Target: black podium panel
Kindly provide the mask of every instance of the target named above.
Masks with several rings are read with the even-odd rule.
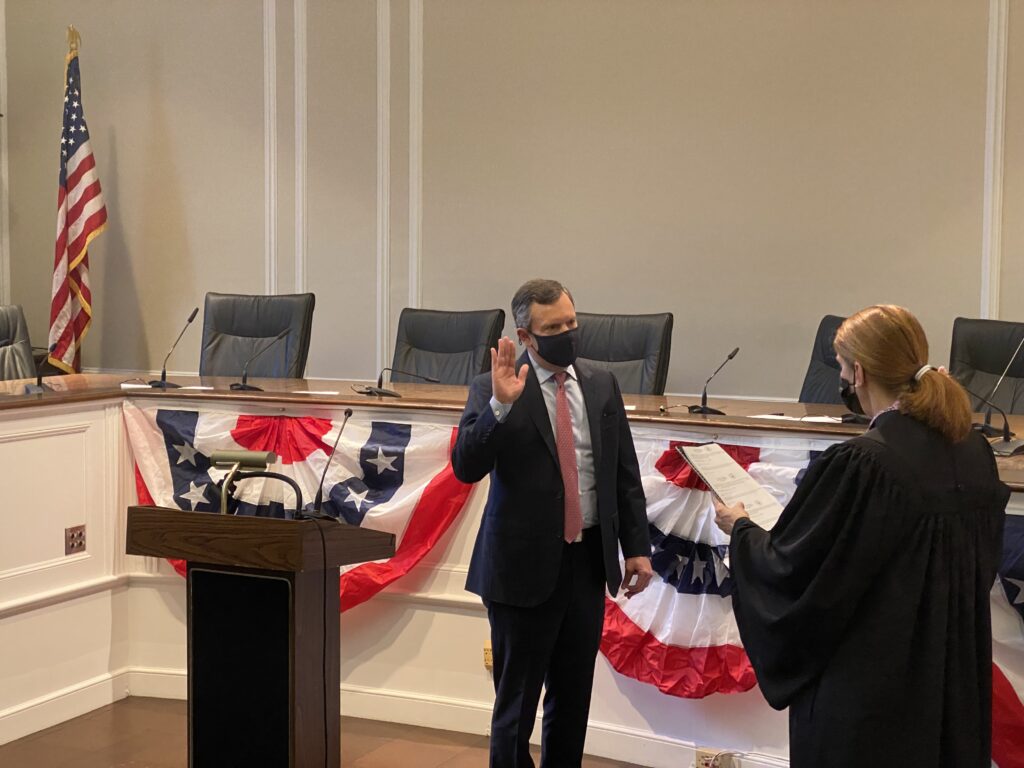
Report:
[[[294,612],[293,591],[288,575],[277,573],[260,574],[245,570],[218,570],[201,566],[189,568],[188,610],[189,614],[189,731],[191,768],[221,768],[290,765],[292,668],[291,633]]]

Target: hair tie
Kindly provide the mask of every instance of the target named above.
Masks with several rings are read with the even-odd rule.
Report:
[[[920,382],[924,374],[931,370],[934,370],[933,366],[926,364],[915,373],[914,378],[915,381]]]

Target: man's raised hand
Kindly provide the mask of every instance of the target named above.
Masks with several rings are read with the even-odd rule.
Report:
[[[505,404],[514,403],[522,393],[526,382],[528,371],[528,364],[523,364],[517,373],[515,367],[515,345],[508,337],[503,337],[499,340],[497,349],[491,349],[492,394],[498,402]]]

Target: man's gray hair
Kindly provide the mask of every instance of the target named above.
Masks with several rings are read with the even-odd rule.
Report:
[[[553,304],[559,300],[564,292],[574,304],[572,293],[557,281],[548,279],[532,279],[523,284],[516,292],[512,299],[511,308],[516,327],[530,330],[531,316],[531,310],[534,303],[545,305]]]

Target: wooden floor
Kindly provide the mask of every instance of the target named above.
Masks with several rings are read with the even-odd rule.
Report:
[[[0,747],[0,765],[4,768],[187,768],[185,701],[130,697],[80,717]],[[487,765],[487,737],[351,718],[341,718],[342,765],[348,768],[479,768]],[[587,757],[582,764],[587,768],[625,768],[634,764]],[[539,763],[539,751],[535,751],[535,761]]]

